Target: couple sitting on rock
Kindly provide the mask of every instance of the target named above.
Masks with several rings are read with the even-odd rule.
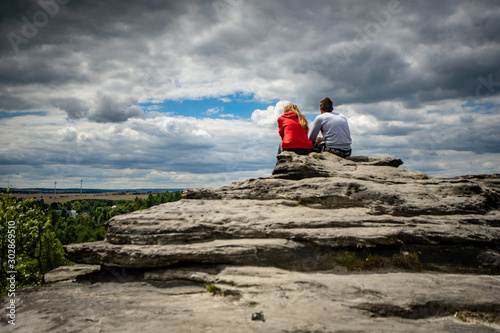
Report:
[[[296,104],[290,103],[284,106],[283,113],[278,119],[279,131],[282,141],[278,154],[282,151],[292,151],[301,155],[306,155],[313,151],[318,152],[327,151],[343,158],[351,156],[351,140],[349,127],[346,117],[333,111],[333,104],[330,98],[324,98],[320,103],[320,109],[321,115],[317,116],[312,126],[311,131],[308,138],[308,132],[309,132],[307,119],[299,110]],[[317,136],[321,130],[322,137]]]

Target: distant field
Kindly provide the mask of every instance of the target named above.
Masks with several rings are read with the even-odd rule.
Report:
[[[105,192],[103,193],[63,193],[54,195],[53,193],[31,193],[33,194],[25,193],[12,193],[13,196],[24,199],[28,199],[32,198],[35,200],[39,200],[43,199],[46,204],[50,204],[54,202],[64,203],[69,201],[78,200],[133,200],[137,197],[144,199],[148,197],[148,193],[144,192]]]

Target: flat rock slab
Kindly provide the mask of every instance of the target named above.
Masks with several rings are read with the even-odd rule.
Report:
[[[406,177],[414,179],[425,179],[428,177],[423,173],[405,170],[395,169],[404,163],[400,158],[384,157],[377,157],[357,156],[344,159],[328,152],[322,153],[312,153],[308,155],[298,155],[292,152],[285,151],[277,156],[277,163],[273,171],[273,177],[278,178],[291,179],[295,180],[307,178],[340,176],[345,177],[351,177],[355,173],[362,177],[363,174],[374,174],[374,167],[386,167],[379,177],[381,178],[389,176]]]
[[[63,266],[53,270],[45,274],[45,283],[53,283],[61,281],[71,281],[75,280],[79,276],[97,272],[100,271],[101,267],[100,265],[77,264],[72,266]]]
[[[454,313],[465,310],[490,312],[498,310],[500,295],[500,278],[496,276],[410,273],[357,274],[302,273],[262,267],[229,267],[208,270],[202,275],[203,268],[199,267],[144,272],[142,280],[127,283],[127,272],[118,269],[109,274],[111,278],[108,282],[62,282],[42,287],[28,288],[17,292],[16,326],[8,325],[5,320],[0,322],[0,331],[5,332],[235,332],[463,332],[499,332],[499,324],[471,320],[466,322],[454,317]],[[208,293],[203,283],[213,283],[217,290],[216,294]],[[252,320],[253,313],[261,313],[260,320]]]
[[[282,267],[291,263],[300,263],[302,258],[309,258],[312,254],[303,244],[281,239],[246,239],[221,240],[183,245],[117,245],[104,242],[96,242],[67,245],[65,249],[70,259],[79,262],[110,267],[139,268],[165,267],[182,262],[192,262],[218,264],[246,264]]]
[[[291,200],[254,200],[244,199],[234,200],[222,199],[212,200],[190,199],[157,206],[150,209],[114,217],[110,222],[105,241],[114,244],[155,245],[167,245],[209,241],[216,239],[265,238],[286,239],[314,244],[328,244],[335,247],[357,246],[400,245],[409,240],[422,244],[491,242],[500,239],[500,228],[491,228],[500,222],[500,214],[494,211],[487,214],[439,215],[425,215],[408,217],[385,214],[370,214],[370,208],[360,208],[317,209]]]
[[[366,208],[351,208],[331,210],[315,209],[284,200],[197,200],[191,199],[158,206],[150,209],[116,217],[110,223],[105,242],[74,244],[65,246],[68,258],[76,262],[113,267],[140,268],[164,267],[185,262],[271,266],[302,270],[329,269],[336,265],[332,249],[347,248],[374,248],[378,246],[393,246],[398,253],[400,247],[407,244],[426,246],[447,246],[451,256],[460,256],[460,253],[450,251],[453,246],[471,246],[477,249],[468,251],[475,257],[469,265],[479,267],[485,263],[489,267],[499,266],[496,261],[482,254],[496,249],[484,245],[489,242],[494,244],[500,237],[500,229],[490,227],[500,218],[492,213],[482,216],[470,215],[452,216],[448,215],[436,216],[407,217],[386,215],[370,215]]]

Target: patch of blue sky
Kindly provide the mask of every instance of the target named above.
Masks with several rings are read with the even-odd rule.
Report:
[[[14,111],[16,112],[0,111],[0,119],[11,118],[25,116],[46,116],[47,114],[47,112],[42,111],[24,112]]]
[[[208,98],[193,100],[166,100],[161,103],[141,103],[140,105],[146,112],[153,111],[170,114],[174,116],[182,116],[200,118],[215,118],[238,119],[250,119],[253,112],[258,109],[265,110],[270,106],[274,106],[279,100],[264,101],[257,100],[253,95],[235,94],[234,95],[224,96],[216,98]]]
[[[500,105],[498,104],[493,103],[489,102],[483,102],[483,103],[475,101],[470,101],[468,102],[461,105],[461,106],[465,108],[469,108],[469,112],[479,112],[489,114],[496,110],[500,110]]]
[[[447,114],[452,112],[449,110],[441,110],[435,109],[433,110],[427,110],[427,114],[431,114],[435,113],[440,114]]]
[[[427,110],[427,114],[448,114],[460,112],[465,113],[471,113],[482,114],[487,115],[499,112],[500,110],[500,105],[495,103],[485,102],[481,103],[473,101],[468,102],[461,105],[462,110],[453,109],[441,110],[437,109]]]

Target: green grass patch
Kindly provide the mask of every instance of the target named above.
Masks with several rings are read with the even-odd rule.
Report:
[[[386,263],[385,259],[380,256],[376,255],[369,254],[366,258],[359,258],[355,252],[350,253],[347,249],[339,254],[335,257],[335,261],[349,270],[358,270],[360,271],[365,270],[385,268],[386,267]]]
[[[219,293],[220,291],[221,290],[214,285],[216,284],[211,283],[209,284],[205,284],[205,287],[207,291],[213,294]]]

